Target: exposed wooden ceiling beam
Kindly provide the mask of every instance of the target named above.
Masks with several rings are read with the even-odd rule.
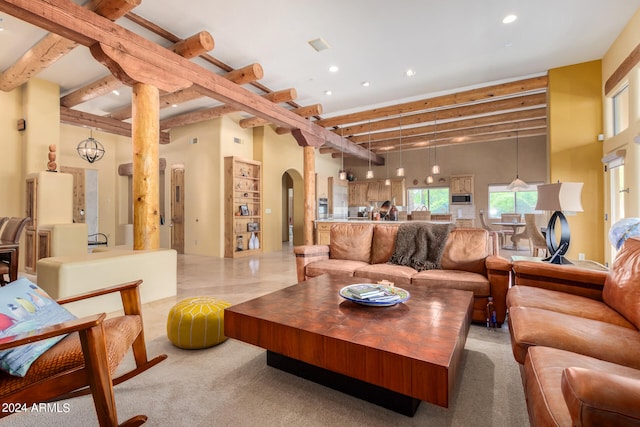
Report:
[[[322,114],[322,108],[321,104],[314,104],[308,106],[296,108],[291,110],[293,112],[301,116],[306,118]],[[257,117],[253,117],[240,120],[239,125],[243,128],[250,128],[267,125],[269,121],[263,118]]]
[[[412,136],[432,133],[436,130],[445,131],[443,130],[466,129],[495,124],[505,123],[542,118],[546,118],[547,112],[546,106],[529,109],[475,117],[467,119],[436,123],[435,127],[433,122],[429,125],[407,128],[402,129],[402,136]],[[383,139],[399,138],[400,130],[395,130],[373,133],[371,135],[372,142]],[[368,142],[369,138],[368,134],[360,134],[348,138],[355,143],[363,143]]]
[[[221,105],[214,107],[174,116],[160,121],[160,130],[167,130],[176,127],[186,125],[216,118],[229,114],[240,111],[240,110],[229,105]],[[276,104],[288,102],[294,100],[297,96],[297,92],[293,88],[285,90],[263,94],[262,97]]]
[[[222,76],[223,77],[239,85],[260,79],[264,74],[263,69],[260,64],[255,63],[232,71]],[[160,107],[161,109],[170,107],[175,104],[179,104],[204,97],[203,94],[198,91],[197,88],[191,88],[171,93],[167,93],[160,96]],[[131,103],[109,114],[108,117],[120,120],[125,120],[131,117]]]
[[[77,126],[82,126],[99,130],[110,133],[127,137],[131,137],[132,128],[130,123],[125,122],[101,116],[75,110],[65,107],[60,107],[60,122]],[[170,135],[165,132],[160,132],[159,144],[168,144],[170,141]]]
[[[67,39],[60,35],[49,33],[6,70],[0,75],[0,90],[10,91],[18,87],[39,73],[75,48],[78,44],[74,41]],[[92,11],[111,20],[116,20],[140,4],[141,0],[92,0],[86,5],[87,9]]]
[[[318,120],[316,124],[326,127],[332,127],[344,124],[363,122],[418,111],[435,109],[440,107],[466,104],[508,96],[518,93],[532,92],[546,90],[548,82],[547,76],[540,76],[522,80],[489,86],[441,96],[384,107]]]
[[[107,94],[123,86],[122,82],[112,75],[108,75],[74,91],[62,97],[60,101],[61,106],[70,108],[96,98]],[[186,39],[181,40],[169,48],[176,53],[186,58],[190,59],[203,53],[212,50],[215,44],[212,36],[207,31],[202,31]]]
[[[360,158],[370,159],[377,164],[384,164],[384,159],[297,115],[223,78],[184,58],[73,3],[62,0],[0,0],[0,10],[22,20],[89,47],[96,56],[105,55],[101,59],[108,63],[107,56],[116,64],[120,64],[121,70],[110,69],[123,72],[117,77],[127,80],[133,76],[137,78],[147,77],[143,81],[165,90],[177,90],[187,83],[199,88],[203,94],[236,107],[251,114],[268,119],[278,126],[291,129],[296,129],[327,141],[327,145],[336,147]],[[171,70],[171,75],[166,74],[156,75],[160,70]],[[149,75],[148,71],[154,71],[154,75]]]

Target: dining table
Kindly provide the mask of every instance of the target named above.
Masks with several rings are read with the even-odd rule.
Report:
[[[518,246],[518,241],[524,236],[524,232],[518,232],[520,228],[526,227],[526,222],[500,222],[492,222],[492,225],[495,225],[504,227],[508,227],[512,228],[513,233],[512,233],[510,238],[511,242],[511,246],[503,246],[503,249],[513,250],[516,251],[521,250]]]
[[[9,282],[17,281],[18,275],[18,265],[19,243],[3,241],[0,240],[0,262],[8,262],[9,270]]]

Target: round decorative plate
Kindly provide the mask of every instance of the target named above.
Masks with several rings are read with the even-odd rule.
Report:
[[[343,287],[339,292],[340,296],[348,300],[362,305],[371,306],[380,306],[378,307],[390,306],[407,301],[410,297],[410,293],[402,288],[394,287],[371,283],[360,283]],[[353,291],[362,290],[363,287],[370,287],[378,289],[380,293],[376,295],[365,298],[360,297]]]

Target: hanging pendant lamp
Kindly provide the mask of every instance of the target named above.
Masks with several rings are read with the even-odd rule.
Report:
[[[347,178],[347,174],[345,170],[344,169],[344,151],[342,148],[341,150],[342,164],[341,169],[339,172],[339,178],[341,181],[345,181]],[[341,135],[343,139],[343,129],[341,129]]]
[[[90,132],[90,137],[80,142],[77,147],[77,151],[80,157],[90,163],[93,163],[100,160],[105,154],[105,150],[101,143],[92,137],[92,129]]]
[[[400,165],[397,169],[396,172],[396,176],[400,177],[404,177],[405,175],[405,171],[403,167],[402,166],[402,114],[400,114],[399,123],[399,133],[400,161]]]
[[[374,178],[374,174],[371,168],[371,123],[369,119],[369,138],[368,142],[369,158],[369,165],[368,170],[366,174],[366,179],[370,179]]]
[[[432,167],[431,171],[433,175],[437,175],[440,174],[440,167],[437,162],[437,146],[436,142],[437,134],[436,136],[437,120],[437,114],[435,110],[434,111],[434,139],[433,137],[434,145],[434,164]]]
[[[528,184],[519,178],[519,168],[518,164],[519,162],[519,135],[517,130],[516,132],[516,178],[507,186],[507,190],[512,191],[520,191],[528,189]]]

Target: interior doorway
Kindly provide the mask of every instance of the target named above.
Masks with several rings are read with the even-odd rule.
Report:
[[[180,165],[178,166],[172,166],[171,185],[171,248],[176,250],[180,254],[184,254],[184,242],[185,238],[184,223],[184,166]]]
[[[303,230],[304,220],[304,188],[302,175],[296,169],[289,169],[282,174],[282,220],[281,224],[282,236],[282,241],[291,245],[302,245],[304,241],[304,234]]]
[[[86,223],[89,236],[94,235],[99,232],[99,213],[98,208],[99,204],[98,187],[98,171],[94,169],[87,169],[74,167],[60,166],[60,173],[67,173],[73,175],[73,223]]]

